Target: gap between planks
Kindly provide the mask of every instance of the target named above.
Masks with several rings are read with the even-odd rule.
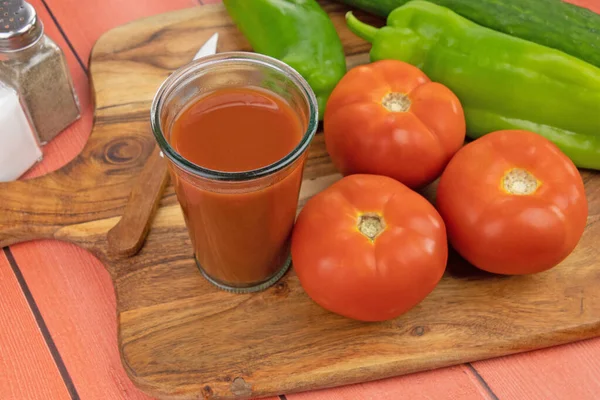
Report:
[[[45,322],[21,271],[9,247],[2,248],[5,255],[31,311],[38,327],[50,352],[55,364],[66,387],[72,400],[79,400],[80,398],[76,388],[63,360]]]

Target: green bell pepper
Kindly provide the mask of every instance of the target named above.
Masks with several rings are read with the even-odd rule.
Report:
[[[422,0],[414,0],[396,9],[388,16],[387,26],[378,29],[360,22],[351,13],[347,13],[347,24],[355,34],[373,43],[370,55],[372,61],[384,59],[397,59],[417,66],[433,80],[444,84],[458,96],[465,111],[468,137],[476,138],[490,132],[505,129],[521,129],[533,131],[553,141],[578,167],[600,170],[600,69],[559,51],[480,26],[444,7]]]
[[[315,0],[223,0],[228,13],[255,51],[280,60],[297,70],[307,81],[315,93],[319,107],[319,119],[322,119],[326,102],[334,88],[347,71],[345,55],[341,41],[331,20],[328,15]]]

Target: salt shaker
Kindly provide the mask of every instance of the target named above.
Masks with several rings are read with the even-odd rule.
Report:
[[[42,152],[37,141],[30,124],[27,116],[22,108],[18,94],[13,89],[6,86],[0,82],[0,182],[6,182],[16,180],[32,166],[42,158]]]
[[[80,108],[66,60],[63,52],[51,39],[44,34],[43,25],[32,5],[22,0],[0,0],[0,79],[5,85],[14,89],[18,94],[39,142],[43,145],[51,140],[80,116]]]

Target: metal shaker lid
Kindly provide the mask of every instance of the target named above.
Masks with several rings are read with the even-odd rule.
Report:
[[[43,34],[43,25],[37,16],[35,9],[32,5],[22,0],[0,0],[0,52],[10,52],[22,49],[36,42]]]

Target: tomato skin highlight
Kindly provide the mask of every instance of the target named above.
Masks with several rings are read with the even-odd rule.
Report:
[[[324,115],[324,136],[327,150],[335,166],[343,175],[358,174],[372,174],[389,176],[412,188],[423,187],[438,178],[449,160],[463,144],[466,136],[466,125],[463,109],[459,100],[450,89],[439,83],[433,82],[418,68],[398,60],[383,60],[353,68],[340,81],[329,98]]]
[[[555,267],[574,250],[584,231],[587,221],[588,207],[583,181],[575,165],[556,145],[536,133],[520,130],[505,130],[490,133],[468,144],[459,151],[450,162],[441,177],[437,190],[436,206],[446,223],[449,241],[461,256],[478,268],[493,273],[511,275],[538,273]],[[532,186],[528,189],[521,181],[514,186],[516,193],[507,192],[504,181],[512,175],[522,177]],[[534,190],[524,195],[521,190]]]
[[[388,177],[372,175],[355,174],[343,178],[309,200],[299,215],[292,236],[292,257],[294,268],[304,290],[318,304],[328,310],[346,317],[363,321],[381,321],[394,318],[406,312],[425,298],[437,285],[445,270],[448,254],[446,232],[443,220],[430,202],[404,185]],[[372,240],[358,229],[362,214],[373,219],[382,218],[386,227]]]

